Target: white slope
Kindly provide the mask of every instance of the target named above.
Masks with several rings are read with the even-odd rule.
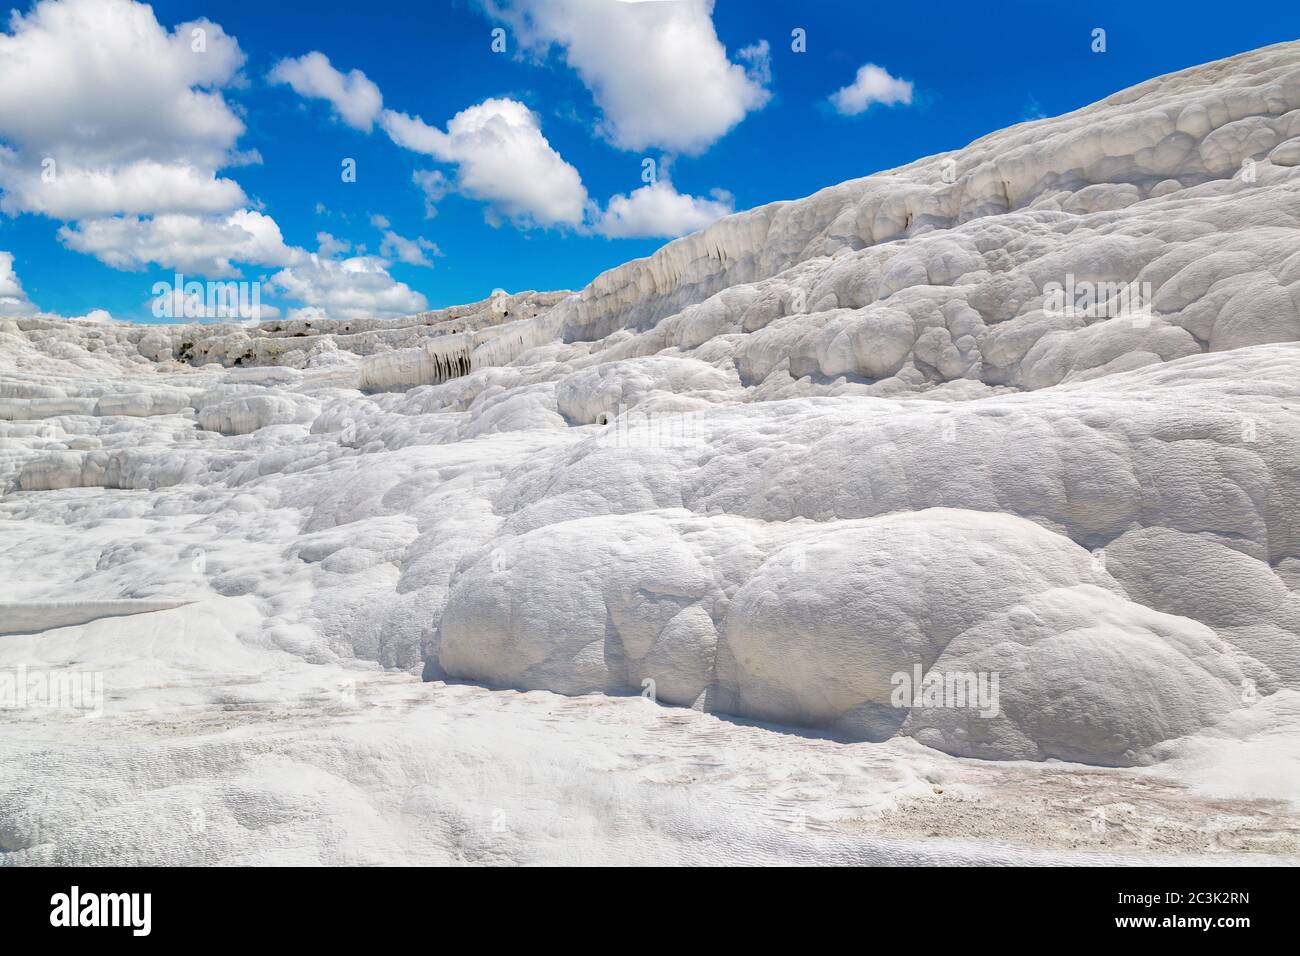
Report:
[[[1017,125],[956,152],[730,217],[569,293],[524,293],[400,321],[156,327],[0,321],[0,668],[102,675],[106,705],[95,720],[37,706],[0,712],[0,861],[697,860],[740,840],[756,860],[1018,859],[990,843],[1025,842],[1046,851],[1294,854],[1300,723],[1300,44],[1284,44],[1156,79],[1065,117]],[[897,697],[897,675],[998,675],[997,706],[943,706]],[[1133,818],[1099,836],[1088,823],[1098,811]],[[443,680],[562,694],[495,692]],[[1053,283],[1081,294],[1061,307]]]

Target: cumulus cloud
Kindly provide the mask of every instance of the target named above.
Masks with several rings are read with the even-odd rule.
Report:
[[[380,250],[381,255],[413,266],[432,267],[429,256],[439,257],[443,254],[437,244],[423,237],[412,239],[401,236],[391,229],[386,229],[383,234]]]
[[[396,145],[455,167],[454,179],[437,169],[417,170],[411,178],[424,195],[426,218],[436,215],[437,204],[452,190],[487,204],[487,219],[494,224],[506,219],[520,227],[567,227],[614,237],[675,237],[700,228],[733,210],[728,196],[719,193],[711,199],[680,194],[666,181],[613,197],[603,213],[590,197],[576,168],[562,158],[543,134],[538,116],[523,103],[509,98],[489,98],[454,115],[442,129],[418,117],[390,109],[379,110],[374,119]],[[385,234],[381,255],[412,265],[429,266],[429,255],[439,255],[436,245],[423,239],[409,240],[372,221]],[[739,54],[760,78],[768,75],[769,46],[762,41]],[[341,78],[323,54],[314,52],[291,63],[313,62]],[[683,5],[703,14],[716,46],[707,10],[692,1]],[[376,108],[383,100],[376,87],[372,101]],[[698,32],[698,21],[688,18],[685,22]],[[354,69],[350,76],[365,78]]]
[[[347,243],[327,237],[317,254],[286,244],[275,219],[251,208],[242,187],[219,171],[260,160],[256,150],[238,149],[245,125],[223,97],[222,90],[240,82],[244,56],[236,40],[206,18],[168,28],[160,24],[150,6],[130,0],[40,0],[27,14],[13,13],[0,43],[0,209],[12,215],[28,211],[64,221],[57,235],[64,245],[120,270],[140,270],[155,266],[213,278],[239,277],[239,264],[278,267],[276,286],[313,309],[338,316],[403,314],[425,308],[425,298],[387,274],[387,260],[362,254]],[[357,71],[341,75],[320,53],[278,63],[272,76],[303,95],[327,99],[344,123],[369,129],[383,104],[377,87]],[[0,265],[0,309],[9,314],[41,314],[23,293],[8,255]],[[395,257],[411,259],[415,253],[398,238],[390,244]],[[427,258],[434,251],[416,241],[414,251]]]
[[[884,69],[874,64],[868,63],[859,68],[853,83],[840,89],[830,96],[830,100],[838,112],[844,115],[858,115],[875,102],[886,105],[911,104],[913,92],[913,82],[893,77]]]
[[[696,231],[733,212],[731,196],[717,189],[712,199],[681,194],[665,178],[636,190],[629,195],[614,195],[596,224],[596,231],[610,238],[673,238]]]
[[[59,239],[70,249],[92,255],[115,269],[139,271],[151,264],[194,274],[216,277],[233,277],[241,274],[233,262],[287,265],[304,256],[303,251],[286,246],[278,226],[273,219],[256,211],[238,210],[226,216],[198,216],[186,214],[165,214],[152,217],[114,217],[90,220],[59,229]]]
[[[117,269],[138,270],[154,265],[217,278],[240,275],[236,262],[284,267],[307,253],[287,247],[272,217],[247,208],[248,199],[239,184],[220,175],[220,169],[261,161],[257,151],[236,148],[246,126],[222,96],[222,89],[239,83],[244,54],[222,27],[204,18],[165,28],[149,6],[132,0],[41,0],[26,14],[14,13],[0,37],[0,174],[0,209],[9,214],[36,213],[65,222],[57,234],[64,245]]]
[[[0,319],[33,317],[62,319],[66,317],[41,311],[28,297],[14,268],[14,258],[12,253],[0,250]],[[84,315],[69,318],[80,321],[105,322],[113,320],[111,314],[104,309],[95,309]]]
[[[14,257],[10,252],[0,251],[0,318],[24,317],[35,314],[37,310],[34,304],[29,300],[13,267]]]
[[[538,117],[520,101],[493,97],[459,112],[441,129],[413,116],[382,107],[382,92],[355,68],[346,77],[333,67],[324,54],[314,51],[298,59],[281,61],[272,72],[272,80],[289,83],[301,96],[329,99],[342,119],[359,129],[369,130],[376,120],[396,145],[456,166],[455,188],[464,195],[488,203],[490,222],[508,219],[522,226],[580,225],[585,216],[588,198],[577,170],[560,156],[542,133]],[[435,215],[437,203],[453,185],[440,170],[420,170],[412,177],[425,195],[427,217]]]
[[[78,321],[100,323],[104,323],[113,321],[113,316],[109,311],[102,309],[93,309],[84,315],[67,317],[61,316],[50,316],[69,321]]]
[[[337,257],[352,250],[351,242],[337,238],[328,232],[322,231],[316,234],[319,255],[329,258]]]
[[[744,48],[749,69],[730,60],[713,27],[713,0],[680,0],[670,3],[610,3],[605,0],[480,0],[487,14],[509,24],[522,47],[540,55],[557,46],[567,64],[578,73],[603,115],[598,130],[617,147],[630,150],[658,147],[686,154],[699,154],[769,99],[770,66],[765,43]]]
[[[65,219],[118,213],[225,211],[246,201],[238,185],[215,174],[220,167],[249,159],[233,150],[245,127],[219,91],[234,82],[244,58],[236,41],[208,19],[182,23],[170,31],[160,25],[149,6],[127,0],[42,0],[28,13],[11,15],[9,32],[0,35],[0,139],[10,146],[0,153],[0,208],[11,214],[30,211]]]
[[[0,209],[11,214],[27,212],[68,220],[121,213],[135,215],[159,212],[222,212],[243,204],[247,199],[237,183],[193,166],[142,159],[120,166],[89,168],[65,165],[48,156],[33,168],[29,161],[10,151],[0,150],[0,186],[4,191]]]
[[[394,318],[426,310],[426,297],[391,276],[387,270],[388,263],[380,257],[362,255],[338,259],[317,251],[301,261],[276,273],[268,282],[269,290],[303,303],[302,307],[290,308],[286,314],[289,319],[331,318],[336,319]]]
[[[542,133],[537,116],[523,104],[512,99],[492,98],[457,113],[448,123],[445,131],[427,124],[420,118],[384,109],[378,122],[397,145],[457,166],[456,186],[462,194],[487,202],[493,218],[504,217],[522,225],[578,225],[583,221],[589,199],[577,170],[560,156]]]
[[[359,70],[354,69],[345,75],[333,67],[324,53],[314,51],[295,59],[284,59],[278,62],[269,74],[270,82],[288,84],[302,97],[325,99],[331,104],[336,116],[348,125],[356,129],[369,132],[382,107],[382,96],[378,87]]]
[[[770,45],[765,39],[737,51],[737,57],[749,65],[748,71],[752,81],[765,88],[770,85],[772,78]]]
[[[424,196],[424,210],[425,218],[434,218],[437,213],[437,205],[452,189],[451,183],[441,171],[436,170],[418,170],[414,172],[412,178],[414,183],[419,186]]]

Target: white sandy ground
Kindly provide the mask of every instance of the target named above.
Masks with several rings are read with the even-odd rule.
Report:
[[[1104,769],[1064,763],[990,762],[949,757],[904,738],[883,743],[846,743],[664,706],[637,697],[569,696],[434,682],[360,666],[306,665],[276,651],[250,651],[234,634],[252,618],[237,600],[143,615],[128,629],[109,621],[0,641],[0,668],[20,663],[105,670],[112,692],[98,718],[40,708],[0,713],[0,862],[15,864],[376,864],[929,863],[1178,862],[1270,864],[1300,856],[1300,769],[1295,732],[1300,694],[1273,694],[1246,714],[1236,732],[1181,742],[1174,758],[1152,769]]]
[[[1300,44],[1292,42],[1156,79],[1074,113],[1002,130],[956,152],[732,216],[599,277],[579,293],[521,293],[402,320],[147,327],[0,316],[0,673],[98,674],[108,701],[96,719],[44,707],[0,710],[0,862],[584,862],[1297,861],[1300,766]],[[891,676],[912,672],[1001,674],[998,712],[895,705]],[[1105,285],[1097,308],[1057,309],[1048,288],[1062,282]],[[1143,290],[1141,313],[1117,307],[1129,282]],[[659,705],[634,696],[652,680]]]

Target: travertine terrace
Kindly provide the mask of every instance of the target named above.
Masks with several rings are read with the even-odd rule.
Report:
[[[103,671],[107,704],[95,721],[47,710],[0,714],[0,848],[20,861],[553,860],[633,851],[654,859],[687,859],[699,835],[743,830],[759,857],[894,860],[1137,848],[1080,845],[1044,823],[1039,847],[1008,850],[975,823],[962,849],[891,843],[897,807],[1009,774],[1026,791],[1047,771],[1099,775],[1116,788],[1185,787],[1186,832],[1251,830],[1296,779],[1300,718],[1300,44],[1283,44],[1152,80],[1069,115],[1017,125],[953,152],[732,216],[569,292],[522,292],[399,321],[147,326],[0,319],[0,577],[6,582],[0,662]],[[998,674],[996,710],[898,705],[895,677],[919,673]],[[765,822],[803,801],[823,826],[804,842]],[[1207,849],[1296,853],[1289,816],[1267,844],[1240,839]],[[618,812],[543,824],[539,806],[619,806]],[[721,801],[698,804],[661,785],[690,778]],[[1200,855],[1208,845],[1185,834],[1159,850]],[[728,755],[728,775],[712,759],[692,768],[686,752]],[[579,763],[564,744],[580,736],[595,755]]]

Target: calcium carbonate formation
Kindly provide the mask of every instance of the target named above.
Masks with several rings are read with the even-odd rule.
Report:
[[[0,321],[0,472],[2,516],[38,530],[21,547],[69,548],[63,576],[26,587],[11,618],[38,630],[113,615],[136,623],[158,606],[238,607],[239,641],[308,662],[367,661],[410,672],[570,694],[653,694],[662,702],[875,741],[902,735],[953,755],[1118,765],[1156,762],[1169,742],[1213,729],[1257,702],[1300,686],[1300,44],[1284,44],[1155,79],[1069,115],[1017,125],[956,151],[735,215],[600,276],[578,293],[520,293],[396,322],[265,322],[259,325],[122,326],[21,319]],[[997,706],[934,706],[898,690],[898,675],[996,675]]]

